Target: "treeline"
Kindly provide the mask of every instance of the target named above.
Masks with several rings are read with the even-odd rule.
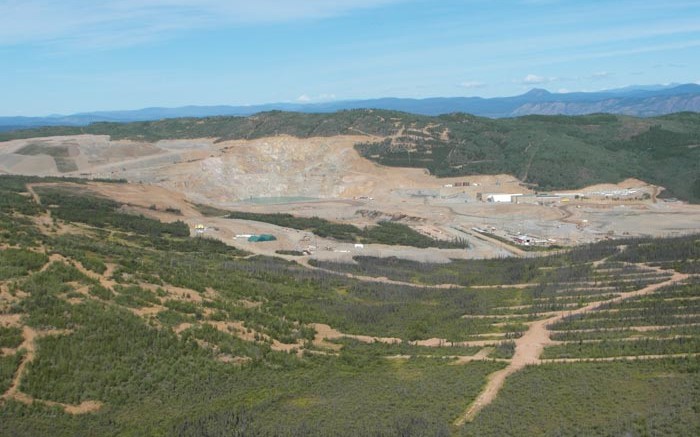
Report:
[[[18,245],[22,247],[35,247],[43,237],[29,217],[36,215],[42,211],[41,207],[33,201],[26,187],[26,182],[33,179],[20,176],[14,176],[0,175],[0,242],[12,245]]]
[[[467,286],[528,283],[539,284],[544,290],[565,283],[589,281],[607,281],[610,285],[625,289],[631,286],[645,284],[656,279],[660,275],[640,272],[637,267],[624,265],[620,262],[651,262],[682,271],[692,271],[700,266],[700,236],[685,236],[674,238],[644,238],[608,240],[572,248],[563,253],[527,258],[507,258],[464,260],[453,259],[450,263],[440,264],[425,263],[393,257],[354,256],[352,263],[316,260],[309,260],[312,265],[333,271],[378,277],[384,276],[390,279],[429,285],[449,283]],[[591,263],[608,257],[609,261],[598,269],[593,268]],[[635,276],[625,279],[620,274]],[[606,273],[604,269],[613,269],[613,273]]]
[[[330,114],[310,114],[276,111],[264,112],[247,117],[221,116],[198,118],[183,118],[141,122],[123,123],[97,122],[83,127],[45,127],[0,133],[0,141],[8,141],[14,139],[54,136],[87,134],[108,135],[114,140],[127,139],[153,142],[164,139],[195,138],[218,138],[222,140],[265,137],[285,134],[303,138],[316,136],[357,135],[360,131],[380,136],[393,134],[399,129],[391,123],[386,123],[386,117],[400,117],[404,120],[419,120],[426,125],[431,118],[391,111],[357,110],[349,110]]]
[[[390,257],[355,256],[352,263],[341,263],[332,261],[310,260],[311,265],[335,271],[378,277],[384,276],[390,279],[429,285],[448,283],[467,286],[472,285],[485,285],[531,283],[554,284],[592,279],[596,274],[588,262],[614,254],[617,250],[615,242],[603,242],[574,248],[565,253],[531,258],[507,258],[464,260],[453,259],[450,263],[440,264],[432,264]]]
[[[12,176],[0,175],[0,213],[9,214],[13,212],[30,216],[36,214],[41,210],[40,206],[35,203],[28,197],[29,193],[27,192],[25,178]]]
[[[79,192],[73,189],[44,187],[36,187],[36,191],[42,199],[42,203],[46,205],[58,205],[51,211],[56,217],[66,221],[83,223],[96,227],[110,227],[146,235],[159,236],[166,234],[182,237],[189,236],[189,228],[182,220],[171,223],[166,223],[147,218],[142,215],[127,214],[117,211],[122,205],[109,199],[98,197],[87,192]]]
[[[507,173],[536,185],[539,190],[572,189],[604,182],[613,183],[632,177],[666,187],[669,195],[693,202],[700,202],[700,151],[693,146],[700,142],[700,131],[696,128],[699,115],[695,114],[681,114],[651,119],[637,119],[608,115],[592,115],[575,117],[559,116],[530,116],[511,119],[491,120],[460,114],[452,114],[436,118],[450,134],[446,137],[426,129],[407,130],[404,135],[377,142],[370,141],[356,146],[359,152],[367,158],[388,166],[427,168],[432,174],[443,177],[470,175]]]
[[[317,217],[300,217],[285,213],[274,214],[242,212],[243,211],[234,211],[227,215],[227,218],[247,220],[270,223],[278,226],[301,230],[308,230],[321,237],[351,242],[356,241],[357,235],[362,231],[354,225],[333,222]]]
[[[663,267],[675,269],[682,272],[691,273],[700,273],[700,234],[693,234],[676,237],[664,238],[646,238],[629,240],[625,242],[625,250],[614,257],[614,260],[637,263],[653,263]]]
[[[423,248],[433,247],[444,248],[469,248],[468,242],[463,239],[455,239],[451,241],[434,239],[420,233],[403,224],[386,221],[379,222],[376,226],[368,227],[361,229],[353,225],[333,222],[317,217],[300,217],[284,213],[272,214],[241,212],[230,212],[226,218],[256,221],[274,224],[283,227],[308,231],[322,238],[329,238],[344,242],[351,242],[373,244],[402,245]]]

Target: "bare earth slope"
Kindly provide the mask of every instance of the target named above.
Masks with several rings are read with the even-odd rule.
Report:
[[[273,232],[284,240],[276,246],[271,244],[262,252],[271,254],[277,249],[300,249],[308,244],[309,234],[282,230],[272,226],[220,219],[203,219],[191,204],[207,204],[222,208],[260,212],[286,212],[301,216],[319,216],[330,220],[370,226],[381,220],[400,221],[427,235],[442,239],[467,238],[472,244],[471,251],[428,256],[431,260],[444,261],[452,257],[507,256],[524,252],[494,238],[474,233],[473,228],[488,229],[501,238],[522,234],[534,235],[557,244],[575,244],[624,235],[670,235],[695,231],[700,220],[700,208],[680,202],[669,203],[656,200],[659,188],[634,179],[561,193],[568,198],[546,203],[533,196],[532,190],[508,174],[436,179],[423,169],[382,166],[360,156],[354,147],[357,143],[382,139],[359,134],[350,136],[318,137],[303,139],[284,135],[257,139],[217,142],[211,138],[160,141],[149,143],[126,140],[112,141],[108,136],[84,135],[27,139],[0,143],[0,173],[126,179],[141,186],[126,189],[100,188],[109,196],[144,209],[154,204],[161,210],[172,206],[183,211],[179,218],[193,225],[200,223],[219,229],[217,236],[229,240],[237,234]],[[524,194],[517,203],[486,203],[487,194]],[[372,255],[421,257],[421,251],[383,248]],[[324,256],[349,258],[348,248],[316,241],[317,245],[331,248]],[[145,214],[158,214],[153,211],[141,210]]]

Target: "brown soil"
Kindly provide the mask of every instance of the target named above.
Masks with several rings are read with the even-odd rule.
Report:
[[[331,340],[345,338],[351,338],[366,343],[374,343],[376,342],[393,344],[402,342],[401,338],[383,337],[378,337],[363,335],[345,334],[337,330],[330,327],[329,325],[316,323],[311,325],[316,331],[316,335],[314,340],[314,344],[320,347],[327,347],[333,349],[337,346],[332,343],[330,343],[326,340]]]
[[[0,314],[0,326],[7,327],[13,327],[20,326],[20,321],[22,314]]]
[[[243,365],[248,363],[252,361],[253,360],[249,357],[233,356],[227,355],[223,354],[225,355],[219,355],[216,359],[221,362],[226,363],[228,363],[236,365]]]
[[[128,308],[132,313],[140,317],[144,318],[156,315],[162,311],[166,310],[166,308],[162,306],[158,305],[148,307],[132,308]]]
[[[291,343],[293,344],[284,343],[272,338],[267,335],[245,327],[243,322],[217,321],[206,321],[202,323],[208,324],[225,333],[233,335],[245,341],[254,342],[262,341],[269,342],[272,350],[286,352],[290,352],[294,351],[301,352],[303,349],[303,342]]]
[[[101,409],[103,405],[100,401],[84,401],[77,405],[63,404],[59,404],[65,408],[66,413],[71,414],[83,414],[95,412]]]
[[[488,356],[493,352],[493,348],[489,347],[484,347],[486,348],[481,349],[478,353],[472,356],[461,356],[457,358],[454,364],[459,365],[466,364],[475,361],[496,360]],[[503,361],[508,361],[507,359]]]
[[[230,321],[206,321],[205,323],[210,325],[222,332],[233,335],[242,340],[252,342],[257,342],[256,333],[259,338],[270,341],[269,337],[264,334],[257,333],[253,330],[249,330],[245,327],[243,322],[237,321],[232,322]]]
[[[295,250],[306,248],[301,239],[305,234],[270,226],[202,217],[191,203],[209,204],[224,208],[261,212],[289,212],[296,215],[321,217],[362,226],[375,224],[376,220],[360,215],[358,211],[375,211],[382,217],[409,217],[418,221],[405,223],[442,238],[469,237],[473,244],[469,250],[450,251],[430,249],[396,248],[368,245],[362,253],[378,256],[396,256],[425,261],[446,261],[450,258],[477,258],[507,255],[537,256],[487,236],[475,235],[471,227],[490,225],[498,228],[497,234],[520,232],[554,239],[560,244],[573,244],[604,239],[607,235],[634,234],[666,235],[693,232],[700,217],[700,208],[684,204],[648,201],[574,200],[559,205],[565,210],[532,204],[491,204],[476,201],[476,193],[532,193],[515,178],[507,175],[490,175],[437,179],[424,170],[382,167],[361,157],[353,146],[368,139],[363,135],[300,139],[286,136],[216,143],[212,138],[160,141],[153,144],[130,141],[112,141],[106,136],[78,135],[74,136],[11,141],[0,145],[0,166],[7,173],[52,175],[57,173],[51,157],[15,155],[15,150],[37,141],[48,147],[69,147],[78,168],[71,176],[126,178],[139,184],[89,184],[88,188],[129,205],[131,210],[169,221],[181,219],[192,226],[200,223],[220,228],[209,234],[246,250],[273,256],[278,249]],[[327,239],[317,239],[315,258],[348,260],[354,255],[353,248]],[[606,184],[579,189],[581,194],[633,189],[654,194],[658,189],[638,180],[627,180],[617,184]],[[237,233],[275,232],[280,241],[273,244],[252,245],[231,240]],[[262,205],[244,201],[250,198],[263,198],[273,196],[303,196],[320,200]],[[470,186],[454,186],[455,182],[470,181]],[[181,210],[180,214],[167,212],[167,208]],[[60,228],[59,232],[73,232],[77,230]],[[41,222],[50,225],[47,216]]]
[[[175,333],[179,335],[179,334],[193,326],[191,323],[190,323],[184,322],[186,323],[182,323],[174,327],[173,330]]]
[[[167,284],[159,285],[144,283],[138,283],[142,288],[154,291],[161,289],[168,293],[168,299],[200,303],[204,300],[200,293],[194,290],[175,286]]]

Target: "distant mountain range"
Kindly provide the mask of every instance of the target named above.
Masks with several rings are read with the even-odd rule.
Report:
[[[700,112],[700,85],[695,84],[635,86],[618,89],[595,92],[553,93],[543,89],[534,89],[520,96],[492,98],[462,97],[412,99],[408,98],[387,98],[317,103],[277,103],[243,106],[187,106],[176,108],[164,108],[156,107],[137,110],[105,111],[43,117],[0,117],[0,131],[46,126],[83,126],[95,122],[124,122],[158,120],[169,118],[221,116],[245,116],[261,112],[276,110],[312,113],[326,113],[349,109],[367,108],[393,110],[425,115],[436,115],[459,112],[493,118],[515,117],[534,114],[549,115],[581,115],[595,113],[607,113],[649,117],[684,111]]]

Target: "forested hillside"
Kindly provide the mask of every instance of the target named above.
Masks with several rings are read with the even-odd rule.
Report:
[[[696,399],[700,399],[699,345],[700,237],[613,240],[541,257],[464,261],[433,265],[390,258],[357,257],[354,264],[317,263],[314,269],[276,258],[253,256],[212,239],[190,237],[183,222],[165,223],[125,212],[118,202],[93,195],[81,181],[0,176],[0,435],[24,436],[127,435],[188,436],[293,436],[600,435],[697,434],[700,428]],[[498,372],[507,372],[506,386],[475,415],[470,408]],[[529,358],[539,365],[522,367],[525,340],[541,334],[544,350]]]
[[[248,117],[224,117],[172,119],[122,124],[114,123],[97,123],[84,127],[51,127],[0,134],[0,140],[86,133],[110,135],[114,139],[129,139],[153,142],[164,139],[213,137],[221,140],[258,138],[285,134],[301,137],[366,134],[368,139],[357,147],[361,154],[384,165],[428,168],[436,176],[455,176],[481,174],[511,174],[541,190],[572,189],[598,183],[616,182],[633,177],[668,188],[667,194],[696,203],[700,201],[700,113],[679,113],[661,117],[641,119],[616,115],[562,116],[528,116],[519,118],[495,120],[462,114],[429,117],[389,111],[354,110],[327,114],[310,114],[275,112],[263,113]]]

